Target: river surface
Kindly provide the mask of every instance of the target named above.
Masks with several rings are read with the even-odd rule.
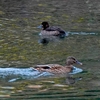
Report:
[[[100,100],[100,29],[100,0],[94,0],[96,1],[90,0],[65,0],[61,1],[57,0],[51,0],[49,3],[48,0],[9,0],[1,0],[0,3],[0,100],[58,100]],[[38,64],[53,64],[51,63],[65,65],[65,61],[68,56],[73,56],[75,57],[84,64],[82,66],[76,65],[74,66],[82,70],[82,72],[74,74],[70,74],[75,78],[81,78],[81,79],[70,85],[66,83],[66,76],[61,75],[57,76],[53,74],[45,72],[41,73],[34,69],[34,66]],[[40,43],[41,36],[39,35],[40,31],[37,27],[43,21],[48,21],[52,25],[56,25],[62,27],[66,32],[66,37],[62,39],[55,37],[50,37],[49,36],[50,40],[48,44],[44,45]]]

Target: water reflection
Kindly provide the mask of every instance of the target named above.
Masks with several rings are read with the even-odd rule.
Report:
[[[68,31],[67,33],[66,31],[65,37],[61,38],[57,36],[48,35],[50,36],[46,35],[41,35],[41,33],[39,33],[40,40],[39,38],[38,43],[40,43],[46,45],[50,42],[59,42],[65,38],[66,37],[67,39],[68,36],[75,35],[98,35],[98,33],[92,32],[72,32]]]

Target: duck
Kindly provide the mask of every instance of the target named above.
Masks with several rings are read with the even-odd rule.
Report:
[[[63,66],[59,64],[50,64],[40,65],[36,65],[34,68],[40,72],[48,72],[54,74],[65,74],[63,73],[67,74],[65,73],[70,73],[74,71],[75,67],[74,68],[73,64],[77,64],[82,65],[82,63],[78,61],[75,57],[71,56],[69,56],[69,58],[68,56],[66,60],[66,64],[67,65]]]
[[[37,28],[42,28],[41,33],[40,31],[40,35],[45,36],[43,35],[50,36],[56,36],[62,38],[64,38],[66,34],[66,32],[61,28],[57,26],[50,26],[48,22],[47,21],[43,21],[39,27]]]

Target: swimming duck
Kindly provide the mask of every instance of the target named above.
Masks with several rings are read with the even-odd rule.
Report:
[[[64,66],[57,64],[52,64],[42,65],[38,65],[34,67],[35,69],[41,72],[49,72],[53,74],[58,74],[69,73],[73,71],[74,69],[73,63],[74,64],[78,64],[82,65],[82,63],[78,61],[75,57],[71,56],[69,56],[66,61],[66,66]]]
[[[64,38],[66,34],[64,30],[56,26],[49,26],[49,23],[45,21],[43,22],[42,22],[40,26],[37,28],[42,28],[40,35],[54,36],[57,36],[61,38]]]

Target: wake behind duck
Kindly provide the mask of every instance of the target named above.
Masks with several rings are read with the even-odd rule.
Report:
[[[61,66],[58,66],[59,64],[49,64],[47,65],[36,65],[38,66],[31,68],[33,67],[29,68],[0,68],[0,78],[3,79],[7,79],[8,82],[12,82],[23,79],[30,80],[36,79],[42,77],[54,76],[57,72],[57,74],[61,73],[64,73],[75,74],[79,73],[83,71],[81,68],[77,68],[77,67],[71,65],[70,67],[72,68],[67,67],[69,68],[64,67],[60,65]],[[74,58],[72,57],[68,57],[67,62],[67,63],[71,62],[70,63],[74,62],[72,63],[76,63],[83,64],[79,62]],[[52,67],[54,66],[52,65],[57,65],[57,66],[58,67],[57,68],[53,68],[56,66]]]

